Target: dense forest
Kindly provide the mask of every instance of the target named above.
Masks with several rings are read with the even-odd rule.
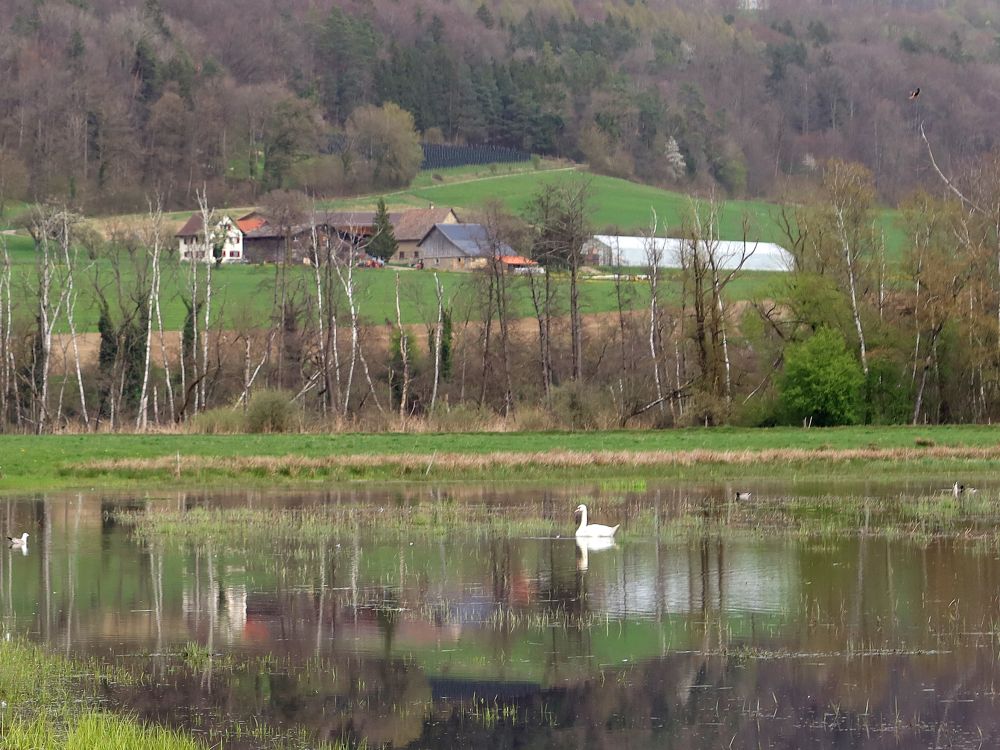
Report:
[[[772,0],[766,3],[731,0],[614,0],[610,3],[497,0],[247,0],[238,5],[212,0],[6,0],[0,46],[0,203],[58,197],[87,212],[145,208],[149,194],[158,193],[166,206],[194,206],[195,189],[205,184],[217,203],[244,201],[272,188],[292,187],[327,195],[405,182],[413,165],[379,170],[372,156],[381,145],[362,141],[380,121],[370,113],[390,101],[405,111],[393,121],[424,142],[485,143],[588,161],[598,171],[691,190],[772,196],[819,179],[818,166],[831,156],[863,163],[872,171],[879,199],[893,203],[932,178],[918,127],[922,121],[944,169],[959,169],[991,150],[1000,107],[1000,6],[991,0]]]

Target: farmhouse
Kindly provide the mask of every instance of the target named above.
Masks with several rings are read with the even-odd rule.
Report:
[[[314,225],[320,242],[320,253],[328,258],[331,248],[346,258],[352,245],[358,251],[374,235],[374,211],[315,212],[288,228],[269,222],[264,214],[253,210],[234,222],[228,217],[223,218],[213,236],[225,234],[225,244],[222,250],[222,262],[276,263],[284,261],[286,250],[285,233],[289,233],[287,245],[288,263],[310,262],[312,258],[312,233]],[[437,224],[456,225],[459,220],[452,208],[415,209],[388,214],[400,249],[393,258],[406,262],[419,263],[421,253],[417,246]],[[212,249],[205,253],[201,216],[195,213],[177,234],[180,245],[180,256],[184,261],[196,256],[206,261],[213,258]]]
[[[223,263],[241,262],[244,258],[244,233],[235,221],[224,215],[209,234],[208,242],[206,245],[202,216],[196,213],[192,215],[175,235],[179,242],[179,258],[183,261],[197,260],[203,262],[211,262],[218,260]],[[220,255],[217,259],[215,253],[217,248]]]
[[[640,236],[596,235],[582,246],[584,255],[593,255],[595,264],[607,266],[640,267],[649,265],[648,250],[654,250],[659,257],[659,267],[681,269],[683,254],[691,250],[691,240],[678,238],[656,238],[652,247],[649,238]],[[743,270],[774,271],[791,271],[794,267],[794,258],[786,249],[774,243],[762,242],[718,241],[713,244],[714,254],[720,269],[729,270],[738,267],[743,258]],[[699,250],[703,257],[708,250],[702,245]]]
[[[478,224],[454,224],[440,223],[433,226],[422,239],[414,252],[419,253],[417,260],[423,262],[427,267],[451,270],[467,270],[484,266],[489,258],[517,255],[509,246],[495,238],[490,237],[485,226]]]

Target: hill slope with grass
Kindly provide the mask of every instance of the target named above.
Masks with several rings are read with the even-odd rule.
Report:
[[[563,180],[582,180],[590,184],[590,221],[595,233],[643,234],[649,231],[653,209],[657,217],[657,235],[682,236],[695,205],[705,206],[705,201],[693,195],[592,173],[582,166],[547,161],[539,170],[523,164],[451,169],[422,172],[408,189],[383,194],[390,209],[425,207],[429,204],[476,210],[493,201],[498,201],[515,214],[525,217],[533,197],[547,186]],[[779,224],[781,208],[780,204],[753,200],[729,200],[718,198],[720,240],[743,240],[745,217],[747,239],[786,245],[787,241]],[[898,259],[902,252],[905,238],[898,225],[898,211],[887,209],[880,212],[879,219],[890,259]],[[378,196],[372,196],[325,201],[323,205],[337,210],[373,209]]]

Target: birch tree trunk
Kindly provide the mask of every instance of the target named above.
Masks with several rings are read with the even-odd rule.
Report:
[[[852,251],[845,224],[843,208],[838,205],[835,209],[837,227],[847,271],[851,304],[852,314],[859,339],[860,357],[864,373],[867,379],[869,371],[865,338],[858,303],[856,285],[856,259]]]
[[[400,286],[399,274],[397,271],[395,279],[395,303],[397,326],[402,367],[402,375],[403,379],[400,398],[399,411],[400,419],[405,421],[408,415],[408,403],[410,380],[409,357],[409,339],[402,324],[399,292]]]
[[[202,217],[205,248],[205,274],[204,327],[201,339],[202,351],[201,380],[198,387],[200,395],[195,402],[195,412],[197,413],[199,401],[202,409],[207,408],[207,378],[209,359],[209,333],[211,321],[212,281],[212,271],[214,264],[214,249],[216,242],[221,240],[215,236],[216,230],[210,227],[215,223],[215,211],[209,207],[206,190],[203,186],[201,193],[196,192],[200,212]],[[231,229],[226,224],[220,228],[223,233],[228,233]]]
[[[434,277],[437,305],[437,320],[434,335],[434,375],[430,408],[431,412],[434,411],[437,399],[440,377],[442,350],[443,322],[444,322],[444,300],[443,289],[438,274],[435,272]]]
[[[162,361],[169,413],[171,424],[176,423],[175,406],[175,399],[172,384],[172,380],[169,360],[167,352],[160,304],[159,283],[161,272],[159,264],[156,266],[157,290],[153,300],[154,310],[150,311],[151,316],[155,310]]]
[[[660,370],[660,357],[658,344],[659,320],[659,311],[658,307],[660,270],[663,248],[657,242],[656,234],[658,221],[655,209],[652,213],[649,235],[646,240],[645,252],[647,262],[650,297],[648,341],[653,369],[656,398],[658,402],[659,413],[663,414],[665,410]]]
[[[9,410],[10,404],[8,400],[11,390],[11,378],[14,371],[12,363],[13,354],[11,350],[11,313],[12,309],[10,288],[11,276],[11,265],[6,242],[0,235],[0,251],[2,251],[2,266],[0,266],[0,432],[6,427],[10,414]]]
[[[65,210],[36,209],[31,230],[36,246],[38,277],[37,315],[40,344],[39,358],[34,364],[32,384],[36,397],[34,412],[36,433],[42,434],[49,425],[49,385],[53,331],[66,297],[65,285],[61,288],[56,304],[52,303],[52,287],[55,280],[55,260],[49,245],[53,234],[61,238],[64,232],[68,237],[70,218]],[[36,380],[41,377],[40,392],[36,388]]]
[[[316,298],[317,333],[320,356],[321,378],[322,382],[321,409],[324,419],[327,415],[330,397],[329,362],[326,336],[325,331],[325,314],[322,271],[318,232],[315,220],[315,210],[310,215],[310,234]]]
[[[190,355],[188,359],[182,332],[181,370],[182,390],[186,397],[188,393],[185,376],[186,368],[185,361],[190,368],[190,378],[192,385],[196,389],[199,377],[197,359],[199,337],[198,322],[199,301],[198,266],[200,262],[192,253],[190,260],[190,300],[191,330]],[[197,390],[193,406],[195,415],[197,412]],[[184,417],[187,418],[187,410],[184,408]]]
[[[552,371],[550,351],[551,285],[550,275],[547,268],[539,281],[534,274],[529,276],[529,289],[539,331],[540,374],[542,389],[546,402],[549,402],[552,385]],[[542,288],[538,289],[539,282]]]
[[[331,260],[334,264],[335,271],[347,298],[348,308],[351,324],[351,342],[350,357],[342,399],[342,412],[345,417],[349,414],[351,393],[353,384],[354,374],[358,360],[359,350],[359,326],[353,275],[354,265],[354,251],[352,245],[346,265],[346,272],[341,269],[339,261]]]
[[[507,278],[503,262],[498,254],[494,254],[492,261],[493,271],[496,277],[497,308],[500,331],[500,340],[504,379],[503,415],[508,418],[514,410],[513,383],[511,368],[510,339],[509,324]]]
[[[146,332],[142,382],[136,424],[136,428],[143,431],[147,429],[148,423],[148,405],[149,383],[152,343],[152,311],[159,297],[160,273],[161,227],[162,214],[159,204],[150,211],[151,231],[150,243],[152,248],[147,250],[151,257],[151,276],[146,311]]]

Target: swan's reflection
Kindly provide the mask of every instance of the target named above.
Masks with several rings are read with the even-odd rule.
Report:
[[[589,553],[612,549],[617,547],[613,538],[588,537],[577,537],[575,541],[577,546],[576,555],[576,566],[578,571],[583,572],[587,571],[589,566]]]

